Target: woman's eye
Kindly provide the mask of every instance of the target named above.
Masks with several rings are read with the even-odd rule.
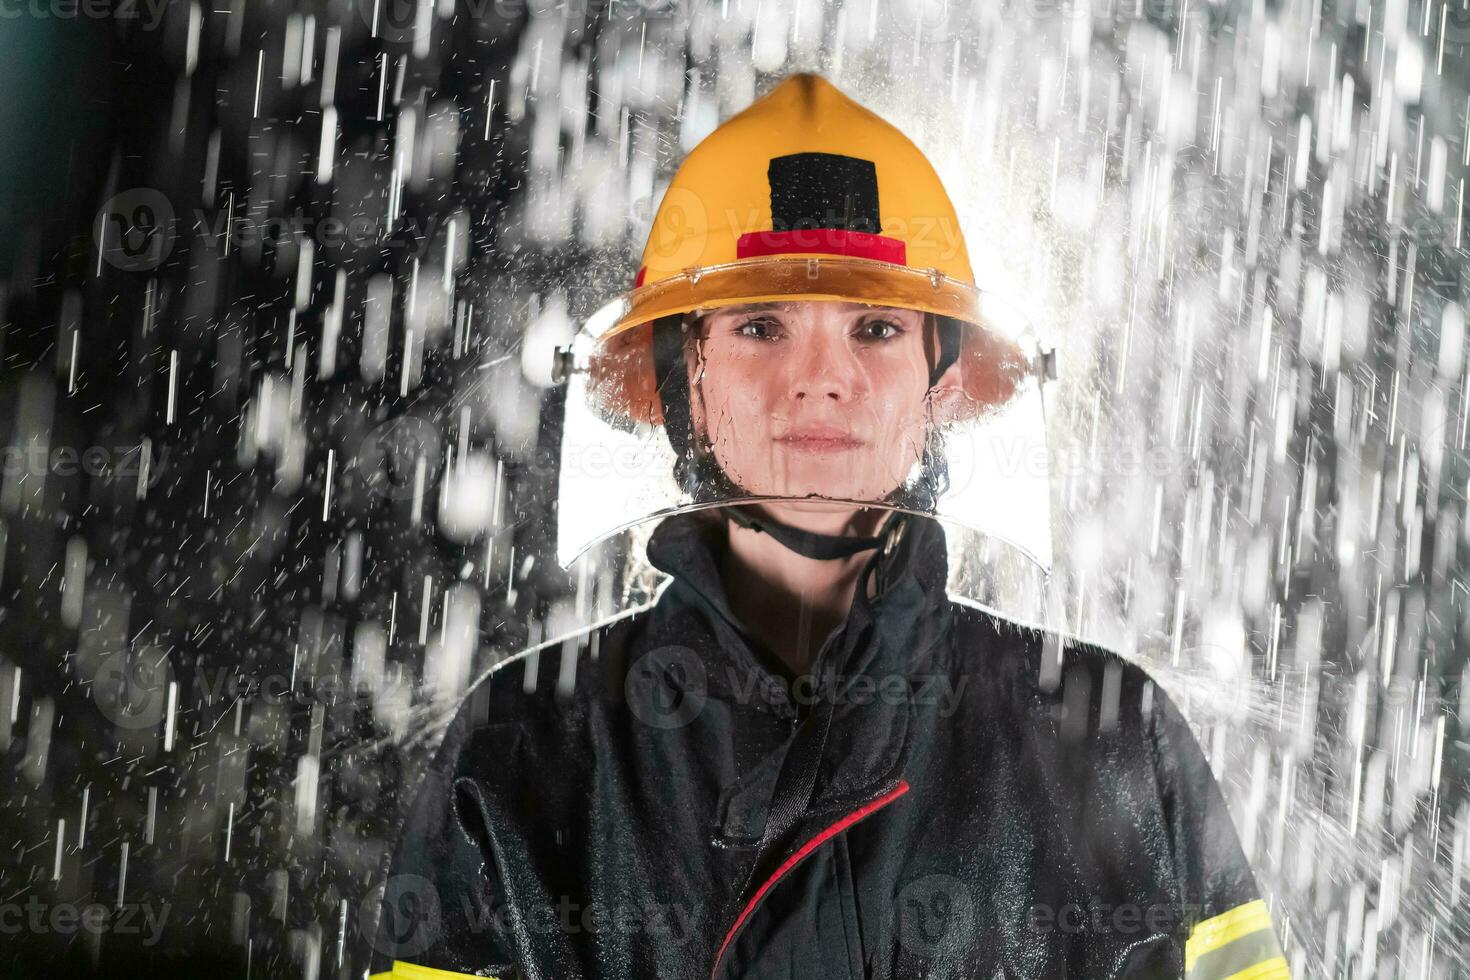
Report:
[[[761,318],[744,321],[736,327],[736,334],[743,336],[752,337],[756,339],[767,340],[773,339],[779,334],[779,324],[775,321],[768,318]]]
[[[886,320],[875,320],[866,322],[860,327],[859,334],[862,339],[869,340],[886,340],[897,336],[903,332],[902,328],[896,323]]]

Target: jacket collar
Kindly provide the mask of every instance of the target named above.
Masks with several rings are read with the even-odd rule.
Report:
[[[669,590],[675,600],[696,606],[706,615],[723,649],[741,646],[755,646],[754,637],[746,630],[732,610],[722,581],[721,560],[727,545],[726,532],[721,524],[694,514],[680,514],[663,519],[647,542],[647,556],[653,566],[671,577]]]
[[[868,560],[862,582],[871,569],[878,585],[872,598],[859,587],[845,623],[811,671],[816,677],[834,679],[833,718],[809,813],[828,813],[857,803],[897,783],[907,759],[913,699],[893,696],[896,681],[914,685],[917,674],[938,669],[929,659],[949,626],[949,605],[945,588],[948,564],[944,532],[933,519],[901,514],[904,528]],[[752,669],[771,675],[760,646],[733,614],[719,573],[727,536],[722,525],[687,514],[666,518],[651,537],[646,550],[651,563],[673,579],[659,607],[670,618],[692,606],[702,614],[716,641],[714,654],[741,673]],[[722,793],[716,839],[734,845],[759,836],[783,749],[739,776]],[[710,679],[716,683],[721,671],[711,671]]]
[[[898,638],[911,633],[924,618],[947,618],[947,544],[944,531],[934,519],[908,514],[894,514],[885,524],[885,544],[870,557],[858,579],[863,583],[872,572],[878,587],[871,598],[862,587],[856,590],[847,626],[876,622],[884,633]],[[761,646],[733,612],[721,573],[722,558],[728,545],[724,524],[694,514],[679,514],[663,519],[647,543],[647,557],[654,567],[670,576],[675,600],[697,605],[705,614],[725,651],[744,648],[751,665],[766,669],[755,652]],[[824,666],[846,673],[861,668],[860,664],[834,663]],[[910,652],[919,653],[911,644],[906,644]]]

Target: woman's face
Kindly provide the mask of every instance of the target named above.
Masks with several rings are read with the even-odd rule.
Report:
[[[813,496],[878,502],[904,483],[922,456],[928,423],[926,401],[931,366],[925,314],[910,310],[828,301],[792,301],[722,308],[701,319],[690,361],[692,418],[725,474],[751,494],[798,497]]]

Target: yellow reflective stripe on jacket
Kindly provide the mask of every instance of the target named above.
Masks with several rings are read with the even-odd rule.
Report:
[[[369,980],[498,980],[494,977],[479,977],[475,975],[417,965],[403,961],[395,961],[390,971],[370,975]]]
[[[1290,976],[1274,933],[1269,913],[1263,901],[1255,900],[1198,924],[1192,929],[1186,944],[1186,980],[1284,980]]]

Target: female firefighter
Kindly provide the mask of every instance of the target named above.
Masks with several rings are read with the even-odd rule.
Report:
[[[720,127],[689,154],[664,195],[632,292],[588,323],[582,349],[569,352],[559,545],[563,559],[641,517],[662,517],[645,549],[669,582],[654,602],[570,642],[552,643],[495,665],[462,706],[410,811],[384,890],[375,948],[381,976],[537,978],[1108,977],[1275,978],[1288,974],[1267,912],[1207,764],[1179,711],[1141,669],[1110,652],[951,599],[945,519],[1037,551],[1050,541],[1024,529],[1046,512],[1045,485],[1027,484],[1024,466],[985,463],[1036,427],[1037,360],[985,311],[948,196],[931,166],[905,136],[815,75],[795,75]]]

